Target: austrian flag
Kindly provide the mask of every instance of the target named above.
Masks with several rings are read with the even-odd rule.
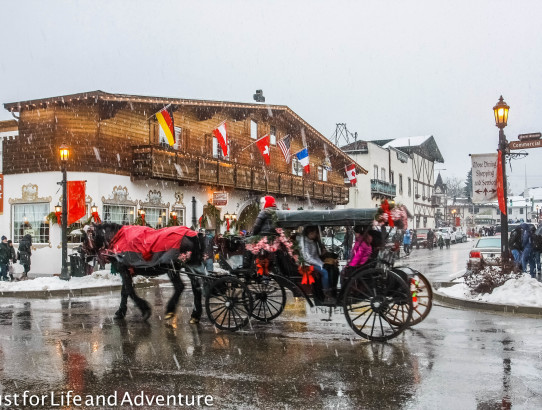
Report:
[[[226,123],[225,121],[218,126],[218,127],[213,130],[213,133],[221,147],[224,157],[227,157],[228,151],[228,141],[227,134]]]
[[[349,181],[352,186],[355,186],[357,182],[355,166],[355,164],[351,164],[351,165],[345,167],[345,170]]]
[[[307,174],[311,173],[310,172],[310,168],[308,150],[307,148],[303,148],[303,149],[295,154],[297,158],[300,163],[304,168],[304,172]]]

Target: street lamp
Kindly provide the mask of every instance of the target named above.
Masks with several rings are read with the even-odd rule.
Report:
[[[508,145],[503,129],[506,127],[508,118],[509,106],[504,101],[502,95],[501,95],[497,104],[493,107],[496,125],[499,129],[499,142],[498,147],[502,169],[503,200],[506,208],[507,200],[507,191],[506,168],[505,157]],[[508,218],[505,213],[501,212],[501,257],[503,265],[508,261],[509,255],[508,232]]]
[[[67,186],[67,176],[66,165],[69,158],[70,152],[69,148],[64,144],[62,144],[59,149],[62,177],[62,204],[61,227],[62,237],[61,235],[62,258],[62,265],[60,279],[65,280],[70,280],[71,276],[68,270],[67,261]]]

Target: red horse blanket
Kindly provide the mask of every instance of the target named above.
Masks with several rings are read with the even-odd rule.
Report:
[[[154,254],[168,251],[172,249],[179,249],[182,240],[184,236],[193,237],[198,236],[196,232],[185,226],[179,226],[164,228],[157,230],[150,227],[125,225],[115,235],[109,248],[115,253],[133,252],[140,254],[145,261],[150,261]]]

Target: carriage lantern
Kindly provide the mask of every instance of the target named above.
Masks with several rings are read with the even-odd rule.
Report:
[[[59,204],[58,203],[55,207],[55,213],[60,214],[62,211],[62,206]]]

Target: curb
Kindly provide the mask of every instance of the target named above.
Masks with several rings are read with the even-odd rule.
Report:
[[[439,293],[436,289],[443,287],[450,287],[456,284],[455,282],[434,282],[432,285],[434,290],[433,295],[433,299],[439,302],[468,309],[505,313],[518,314],[522,314],[542,316],[542,308],[535,307],[511,305],[497,304],[480,301],[476,301],[461,299]]]
[[[65,297],[96,296],[97,295],[115,291],[120,291],[122,287],[121,285],[115,285],[113,286],[108,286],[73,289],[61,289],[37,291],[12,291],[0,292],[0,298],[5,297],[28,298],[28,299],[35,298],[41,298],[43,299]],[[150,281],[150,282],[139,283],[134,285],[135,288],[149,288],[154,286],[158,283]]]

